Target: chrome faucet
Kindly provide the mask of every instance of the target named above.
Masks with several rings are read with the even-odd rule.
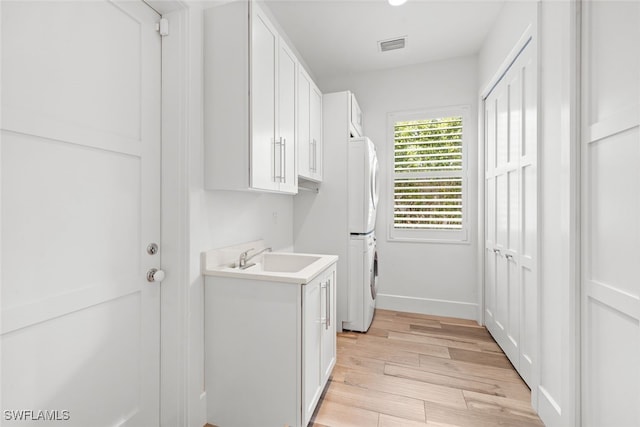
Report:
[[[254,248],[249,249],[241,253],[239,257],[238,267],[241,269],[245,269],[255,264],[251,263],[253,264],[247,264],[248,261],[266,251],[271,252],[272,248],[271,247],[267,247],[249,256],[249,252],[254,250]]]

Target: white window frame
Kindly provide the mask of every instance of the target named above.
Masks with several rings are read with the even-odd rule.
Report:
[[[473,128],[470,123],[470,105],[465,105],[430,109],[424,109],[408,111],[392,112],[387,114],[387,147],[388,151],[387,168],[388,226],[387,240],[393,242],[415,242],[469,244],[469,216],[468,195],[469,191],[468,180],[468,157],[470,132]],[[441,118],[461,115],[463,124],[462,149],[462,229],[450,230],[434,230],[400,229],[394,227],[394,208],[395,168],[394,131],[395,123],[399,121],[410,121]]]

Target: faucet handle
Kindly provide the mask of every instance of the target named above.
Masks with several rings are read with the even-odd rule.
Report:
[[[246,264],[248,253],[253,250],[255,249],[253,248],[251,248],[241,253],[239,256],[238,266],[240,267],[244,267]]]
[[[246,257],[250,251],[256,250],[253,248],[251,248],[246,250],[242,252],[241,252],[240,256],[243,257],[243,256]]]

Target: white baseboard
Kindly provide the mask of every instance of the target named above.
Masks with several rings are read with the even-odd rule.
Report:
[[[478,316],[477,312],[478,308],[477,304],[464,302],[422,298],[383,294],[378,294],[376,300],[376,308],[407,312],[459,318],[473,320],[477,320]]]
[[[562,411],[561,408],[546,389],[542,386],[538,386],[538,406],[537,411],[539,416],[546,426],[559,426],[563,425]]]

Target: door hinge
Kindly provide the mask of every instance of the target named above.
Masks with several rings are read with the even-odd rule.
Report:
[[[156,31],[158,31],[161,37],[162,36],[168,36],[169,34],[169,23],[168,19],[164,18],[162,18],[157,22],[156,27]]]

